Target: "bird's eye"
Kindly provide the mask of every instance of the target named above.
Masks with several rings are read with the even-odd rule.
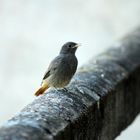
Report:
[[[70,48],[71,48],[71,45],[67,46]]]

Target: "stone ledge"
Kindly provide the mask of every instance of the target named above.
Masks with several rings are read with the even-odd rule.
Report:
[[[140,87],[140,29],[137,30],[121,40],[105,52],[96,57],[92,59],[84,65],[79,69],[68,87],[67,86],[68,91],[60,90],[57,91],[51,90],[42,96],[38,98],[28,105],[17,115],[12,118],[3,125],[0,129],[0,140],[112,140],[119,135],[121,131],[127,127],[134,119],[140,111],[140,93],[139,95]]]

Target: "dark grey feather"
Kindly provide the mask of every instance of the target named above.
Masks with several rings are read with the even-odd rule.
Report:
[[[54,59],[53,60],[50,64],[47,71],[46,72],[43,78],[43,80],[49,77],[51,73],[55,71],[60,64],[62,60],[62,56],[60,55],[58,56]]]
[[[59,87],[63,87],[67,85],[70,81],[72,77],[76,71],[78,62],[76,56],[75,57],[75,52],[77,48],[76,43],[72,42],[69,42],[63,45],[61,50],[59,54],[50,64],[47,71],[46,72],[43,78],[43,81],[48,81],[46,82],[50,85],[48,86]]]

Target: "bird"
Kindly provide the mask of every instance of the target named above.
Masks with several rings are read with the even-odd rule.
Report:
[[[71,42],[67,42],[62,46],[58,56],[55,57],[51,62],[47,70],[44,75],[42,80],[41,87],[35,92],[35,96],[38,96],[43,94],[48,88],[53,87],[56,89],[59,88],[65,88],[66,85],[68,85],[76,71],[78,63],[77,57],[76,57],[75,53],[77,49],[80,45],[79,43]]]

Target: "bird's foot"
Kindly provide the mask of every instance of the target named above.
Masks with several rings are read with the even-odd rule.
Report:
[[[62,90],[65,92],[69,91],[68,90],[68,89],[64,87]]]
[[[56,92],[59,91],[67,92],[68,90],[68,89],[64,87],[65,88],[53,88]]]

